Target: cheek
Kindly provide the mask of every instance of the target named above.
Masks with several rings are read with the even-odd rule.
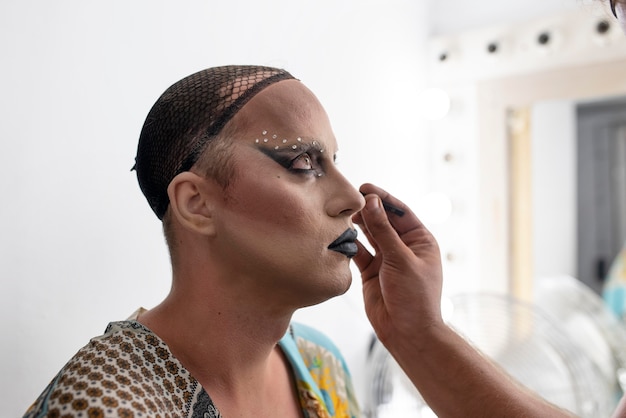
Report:
[[[235,185],[237,193],[231,195],[228,204],[233,213],[237,213],[248,220],[261,224],[268,224],[275,228],[283,229],[288,226],[298,225],[304,228],[311,227],[318,219],[313,210],[314,200],[306,196],[303,189],[294,184],[288,185],[278,177],[273,181],[268,181],[268,178],[257,178]]]

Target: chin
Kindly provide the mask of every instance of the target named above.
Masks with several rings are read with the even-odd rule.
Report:
[[[345,283],[342,290],[335,296],[339,296],[344,294],[350,289],[352,282],[352,277],[350,274],[349,276],[345,281]]]
[[[342,272],[341,276],[341,280],[337,281],[342,284],[341,285],[341,292],[337,295],[339,295],[343,294],[347,292],[351,286],[353,277],[352,271],[350,268],[350,264],[348,263],[344,271]]]
[[[346,293],[352,284],[352,275],[350,274],[345,277],[340,278],[332,282],[332,284],[328,286],[325,290],[327,291],[325,298],[318,303],[324,302],[335,297],[340,296]]]
[[[352,277],[350,273],[344,277],[335,280],[327,286],[323,288],[319,287],[315,293],[318,296],[315,301],[312,302],[306,305],[310,306],[322,303],[335,297],[340,296],[344,294],[348,291],[350,287],[352,282]]]

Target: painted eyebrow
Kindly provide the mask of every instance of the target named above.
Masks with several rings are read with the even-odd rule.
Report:
[[[255,140],[255,144],[261,149],[279,152],[287,152],[291,153],[316,151],[321,154],[325,154],[326,150],[318,140],[313,139],[309,140],[305,140],[299,137],[295,143],[286,139],[270,141],[264,139],[263,141]]]
[[[315,152],[319,155],[328,155],[322,142],[314,137],[305,137],[299,136],[294,139],[288,139],[275,133],[271,134],[266,130],[263,130],[260,136],[257,136],[254,142],[263,153],[270,157],[274,156],[295,155],[298,153],[311,153]],[[337,149],[330,158],[334,165],[337,161]]]
[[[271,158],[275,159],[275,157],[280,156],[285,159],[289,159],[290,160],[304,153],[314,153],[319,155],[323,155],[324,151],[320,147],[315,147],[311,144],[305,144],[301,144],[294,148],[291,146],[280,147],[274,146],[263,146],[257,147],[261,152]]]

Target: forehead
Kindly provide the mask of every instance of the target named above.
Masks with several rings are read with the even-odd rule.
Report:
[[[239,125],[238,136],[243,140],[254,140],[267,131],[267,135],[293,139],[300,138],[304,141],[311,141],[315,140],[330,151],[335,152],[337,147],[336,140],[327,115],[322,105],[313,93],[300,82],[296,80],[284,80],[266,88],[251,99],[237,114],[232,120]]]

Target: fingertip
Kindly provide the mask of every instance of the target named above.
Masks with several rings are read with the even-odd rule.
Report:
[[[365,195],[372,192],[375,188],[375,187],[373,184],[369,183],[364,183],[359,187],[359,191],[364,195]]]
[[[365,209],[370,212],[374,212],[379,211],[382,209],[382,202],[379,196],[377,195],[373,195],[372,197],[366,198]]]
[[[373,259],[372,255],[362,243],[358,240],[356,240],[358,251],[356,255],[351,259],[357,266],[361,272],[370,264]]]

